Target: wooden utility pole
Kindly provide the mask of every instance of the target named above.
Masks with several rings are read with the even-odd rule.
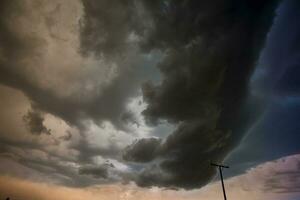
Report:
[[[224,200],[227,200],[225,189],[224,183],[223,179],[222,168],[229,168],[229,166],[219,165],[220,164],[211,163],[212,166],[214,166],[218,167],[221,179],[222,188],[224,197]]]

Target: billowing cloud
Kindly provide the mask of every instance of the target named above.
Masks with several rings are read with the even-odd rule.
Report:
[[[126,54],[125,50],[128,50],[128,45],[130,45],[131,40],[137,39],[132,29],[133,22],[134,18],[132,13],[137,11],[134,6],[133,2],[122,2],[114,0],[113,1],[105,0],[99,1],[93,0],[88,1],[82,1],[84,10],[83,28],[81,31],[81,49],[84,54],[94,54],[106,56],[107,55],[116,56],[119,54]]]
[[[104,20],[127,19],[121,14],[122,6],[112,6],[111,2],[101,5],[87,1],[67,1],[61,2],[57,1],[45,2],[41,0],[33,1],[1,1],[1,8],[1,46],[0,57],[1,83],[21,90],[31,99],[34,106],[42,111],[53,114],[76,126],[81,126],[81,119],[92,119],[99,124],[104,120],[110,120],[118,129],[124,129],[126,124],[121,118],[130,97],[137,95],[139,84],[145,75],[138,67],[144,62],[144,57],[137,51],[137,40],[131,40],[130,27],[122,22],[117,24]],[[108,53],[101,55],[90,45],[99,44],[101,39],[106,42],[98,48]],[[108,16],[93,16],[93,13],[106,14]],[[104,47],[118,49],[113,51],[106,51]],[[122,27],[128,27],[123,31],[115,31]],[[101,12],[112,8],[113,12]],[[121,51],[123,54],[115,54],[114,51]],[[90,50],[94,53],[86,53]],[[94,11],[88,9],[99,9]],[[118,34],[114,37],[112,33]],[[113,37],[112,39],[106,37]]]
[[[0,176],[0,198],[4,199],[9,196],[12,199],[39,199],[43,200],[62,199],[74,199],[78,200],[89,199],[111,199],[116,200],[120,199],[125,200],[149,200],[153,199],[168,200],[181,200],[185,199],[190,200],[197,200],[195,199],[206,200],[221,199],[222,195],[221,186],[219,181],[214,182],[200,189],[187,191],[183,190],[163,190],[157,187],[150,189],[141,188],[131,184],[123,185],[119,184],[99,185],[82,188],[70,188],[63,186],[42,183],[34,181],[28,181],[4,176]],[[270,177],[275,182],[279,181],[282,182],[282,187],[285,187],[286,179],[273,175],[279,172],[287,172],[297,167],[297,161],[299,161],[299,155],[295,155],[288,157],[282,158],[275,161],[262,164],[257,167],[250,170],[247,173],[225,180],[225,185],[228,199],[263,200],[286,200],[297,199],[300,193],[296,191],[292,193],[278,193],[267,188]],[[293,174],[286,174],[286,177],[293,178]],[[291,190],[295,185],[290,185]]]
[[[18,129],[14,135],[5,129],[1,130],[1,143],[5,144],[1,151],[5,157],[10,157],[13,161],[44,174],[53,173],[57,182],[67,185],[78,186],[104,183],[116,181],[134,181],[141,186],[154,186],[191,189],[203,186],[213,178],[216,170],[209,166],[210,161],[221,162],[239,142],[257,110],[250,111],[244,106],[248,93],[248,81],[273,20],[277,1],[240,1],[228,0],[206,1],[189,0],[185,1],[174,0],[168,1],[138,1],[122,2],[114,0],[97,0],[35,1],[5,0],[0,2],[0,84],[21,93],[22,98],[26,99],[26,106],[21,106],[23,120],[15,112],[11,118],[18,119]],[[153,133],[162,130],[157,127],[166,122],[176,129],[166,137],[161,133]],[[21,141],[15,136],[22,135],[23,130],[32,132]],[[112,168],[105,164],[105,159],[115,160]],[[154,66],[158,68],[161,74],[161,81],[153,70]],[[136,102],[142,95],[144,102]],[[154,79],[154,83],[146,79]]]
[[[147,74],[137,68],[149,59],[138,52],[135,36],[130,34],[126,35],[127,27],[122,38],[127,41],[115,51],[107,50],[104,56],[97,52],[98,50],[92,48],[87,40],[96,36],[100,38],[111,34],[123,22],[114,27],[110,27],[111,21],[103,28],[97,26],[103,22],[98,17],[91,19],[93,15],[88,9],[103,9],[102,5],[97,7],[90,7],[82,1],[45,1],[41,0],[31,1],[1,1],[0,38],[1,43],[0,52],[0,69],[1,99],[5,100],[1,105],[2,110],[0,134],[1,150],[5,155],[12,154],[17,162],[46,174],[48,170],[66,178],[58,178],[58,182],[62,182],[67,185],[94,184],[95,181],[78,174],[78,167],[94,164],[94,157],[106,157],[120,159],[120,151],[133,140],[133,136],[144,135],[149,131],[139,122],[139,132],[136,127],[131,127],[133,118],[128,113],[134,112],[126,108],[132,97],[138,96],[140,83]],[[123,19],[120,8],[112,6],[115,12],[107,12],[105,19],[114,20],[120,14],[119,19]],[[41,163],[34,152],[31,158],[25,155],[34,151],[45,154]],[[106,45],[102,46],[110,47],[115,42],[105,37]],[[96,20],[100,20],[95,27],[91,24]],[[109,2],[105,7],[102,11],[108,10]],[[115,53],[121,51],[123,55]],[[99,32],[100,28],[104,32]]]
[[[106,163],[99,166],[91,166],[83,167],[79,169],[79,174],[86,175],[91,175],[96,178],[102,178],[107,179],[108,177],[108,172],[110,168],[114,168],[114,165],[111,163]]]
[[[126,161],[141,162],[145,162],[153,160],[156,156],[158,152],[158,148],[161,142],[161,140],[156,138],[144,138],[134,142],[134,143],[129,146],[127,146],[123,154],[123,159],[128,160]]]
[[[185,1],[180,3],[176,1],[161,2],[156,0],[144,4],[146,10],[154,23],[143,43],[145,49],[158,48],[165,52],[165,56],[158,66],[162,74],[162,83],[158,85],[147,83],[143,85],[143,96],[148,105],[143,113],[150,124],[158,124],[161,119],[178,124],[177,129],[167,137],[165,141],[157,147],[160,152],[151,160],[158,160],[146,168],[140,174],[137,183],[143,186],[160,185],[158,186],[193,188],[202,186],[208,182],[215,172],[209,165],[210,161],[221,162],[225,157],[235,146],[243,136],[252,114],[243,109],[247,95],[248,80],[255,66],[256,61],[274,17],[275,1],[262,2],[254,1],[239,2],[233,1],[202,2],[196,1]],[[136,148],[140,148],[137,141]]]

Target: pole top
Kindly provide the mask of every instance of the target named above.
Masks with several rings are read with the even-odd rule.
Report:
[[[223,168],[229,168],[229,166],[222,165],[213,163],[211,162],[210,164],[213,166],[215,166]]]

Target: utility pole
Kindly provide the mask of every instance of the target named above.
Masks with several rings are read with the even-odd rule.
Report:
[[[224,200],[227,200],[225,189],[224,184],[222,170],[222,168],[229,168],[229,166],[219,165],[220,164],[211,163],[212,166],[214,166],[218,167],[221,179],[222,187],[224,198]]]

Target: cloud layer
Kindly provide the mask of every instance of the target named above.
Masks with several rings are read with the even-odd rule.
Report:
[[[147,186],[155,185],[171,187],[193,188],[202,186],[208,182],[215,172],[209,165],[210,161],[221,162],[225,157],[235,146],[242,137],[249,122],[253,120],[247,110],[243,110],[248,93],[247,91],[248,81],[273,20],[276,2],[247,1],[245,2],[229,1],[204,2],[194,1],[181,2],[173,1],[166,2],[152,1],[144,4],[148,14],[153,21],[153,25],[148,32],[143,44],[145,49],[158,48],[165,52],[165,56],[158,66],[162,74],[162,83],[158,85],[147,83],[143,85],[143,96],[148,105],[143,113],[150,124],[157,124],[162,119],[178,124],[176,130],[167,137],[165,141],[150,149],[145,145],[146,150],[141,149],[141,143],[146,143],[144,139],[131,145],[126,155],[130,160],[141,161],[140,156],[134,152],[144,152],[145,156],[154,149],[158,149],[155,156],[150,156],[157,161],[143,170],[137,181],[138,185]]]
[[[200,189],[187,191],[181,190],[176,191],[172,190],[164,190],[157,188],[147,189],[138,187],[134,185],[99,185],[83,188],[71,188],[49,184],[33,182],[2,176],[0,178],[0,198],[4,199],[9,196],[12,199],[38,199],[42,200],[63,199],[69,200],[73,199],[77,200],[86,199],[109,199],[116,200],[120,199],[125,200],[137,200],[135,199],[148,200],[154,199],[167,200],[171,199],[180,200],[184,199],[193,200],[198,199],[209,200],[222,198],[222,193],[219,181],[210,184]],[[288,200],[297,198],[300,194],[299,189],[299,184],[288,180],[299,180],[298,175],[295,179],[294,171],[299,174],[299,155],[295,155],[279,159],[275,161],[262,164],[242,175],[229,179],[225,180],[225,185],[228,199],[263,200]],[[287,189],[293,192],[287,193],[281,193]]]
[[[122,2],[114,0],[64,1],[51,1],[37,0],[33,1],[5,0],[0,2],[0,91],[5,100],[0,106],[6,112],[0,113],[0,154],[8,162],[13,162],[33,170],[33,179],[42,176],[52,176],[51,181],[73,186],[84,186],[101,183],[124,182],[134,181],[140,186],[153,186],[191,189],[203,186],[213,178],[216,170],[209,166],[210,161],[221,162],[242,138],[256,111],[250,113],[246,103],[248,95],[248,82],[274,17],[277,1],[237,1],[233,0],[199,1],[195,0],[181,1],[177,0],[169,1],[138,1]],[[163,134],[163,125],[168,126]],[[155,69],[159,70],[160,76]]]

